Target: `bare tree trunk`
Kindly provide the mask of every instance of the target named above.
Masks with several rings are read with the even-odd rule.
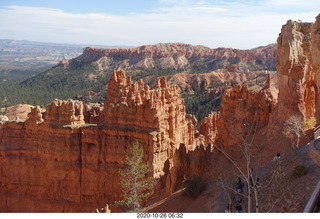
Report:
[[[258,192],[255,184],[254,186],[254,191],[255,199],[255,203],[256,213],[259,213],[259,205]]]
[[[248,197],[248,213],[251,213],[251,196],[250,192],[251,192],[249,188],[248,191],[249,189],[248,193],[249,193],[247,197]]]
[[[137,186],[136,188],[137,182],[137,178],[135,175],[134,186],[134,195],[135,199],[137,198]],[[135,200],[134,201],[134,212],[137,212],[137,206],[138,208],[137,204],[137,200]]]
[[[247,183],[247,191],[248,205],[248,213],[251,213],[251,204],[252,206],[251,202],[252,203],[251,195],[251,191],[250,180],[247,180],[250,179],[250,175],[249,174],[251,173],[248,173],[248,178],[246,181]]]
[[[301,136],[297,136],[297,140],[296,147],[297,149],[299,147],[300,137]]]

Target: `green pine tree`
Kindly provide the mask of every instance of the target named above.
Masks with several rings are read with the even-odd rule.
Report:
[[[123,191],[123,196],[122,200],[116,202],[114,206],[121,206],[126,207],[130,211],[137,212],[141,207],[143,202],[144,202],[153,194],[154,188],[156,181],[152,176],[147,177],[147,173],[152,171],[148,168],[149,164],[143,162],[143,148],[137,140],[130,148],[130,152],[128,153],[125,152],[125,156],[126,160],[121,162],[125,165],[123,168],[119,170],[120,181]]]

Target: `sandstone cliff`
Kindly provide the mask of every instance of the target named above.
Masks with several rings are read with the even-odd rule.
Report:
[[[267,75],[265,71],[255,72],[241,72],[233,73],[226,71],[228,70],[221,69],[206,73],[188,74],[190,73],[179,73],[172,75],[166,76],[167,83],[171,85],[178,85],[182,90],[187,92],[190,91],[195,91],[197,88],[203,91],[208,90],[213,87],[215,88],[219,87],[220,88],[231,86],[231,84],[237,84],[241,83],[252,84],[256,83],[256,78],[266,78]],[[150,85],[153,88],[156,84],[156,80],[157,76],[148,76],[143,79],[145,83]]]
[[[318,95],[319,77],[319,30],[320,15],[318,16],[315,23],[306,23],[289,20],[282,28],[278,38],[277,59],[276,65],[278,78],[279,89],[278,104],[272,116],[272,121],[269,127],[269,131],[271,135],[280,137],[279,135],[282,131],[282,125],[291,115],[298,115],[308,119],[315,116],[318,125],[320,120]]]
[[[260,130],[267,127],[270,121],[271,114],[272,114],[277,103],[277,89],[270,85],[270,74],[264,86],[262,89],[253,87],[250,88],[243,85],[235,85],[230,89],[225,91],[223,96],[221,108],[217,126],[216,143],[222,147],[227,147],[241,141],[241,135],[250,130],[254,130],[256,134]]]
[[[121,196],[121,188],[119,188],[117,171],[122,165],[120,161],[124,158],[124,152],[137,139],[144,148],[144,158],[152,168],[154,177],[160,179],[157,187],[157,191],[165,188],[169,196],[184,178],[176,178],[177,172],[173,167],[177,165],[176,157],[181,144],[185,145],[186,155],[195,149],[195,129],[196,121],[194,117],[186,115],[183,100],[180,96],[180,89],[176,86],[168,86],[164,78],[158,78],[156,89],[152,90],[141,81],[135,83],[121,71],[115,71],[108,84],[108,97],[103,106],[92,105],[88,106],[79,101],[68,100],[68,101],[55,100],[43,110],[38,107],[33,107],[28,115],[28,119],[19,121],[8,121],[0,125],[0,212],[91,212],[98,207],[119,200]],[[192,162],[181,166],[180,170],[191,174],[186,168],[192,167],[194,174],[200,173],[201,166]]]
[[[108,84],[108,97],[104,104],[105,108],[104,115],[104,123],[107,129],[114,130],[117,132],[109,135],[116,135],[115,141],[119,142],[118,136],[119,130],[123,130],[123,135],[127,135],[130,140],[136,139],[144,145],[150,145],[148,151],[149,159],[153,162],[154,176],[159,177],[164,174],[164,164],[167,160],[172,168],[173,151],[179,147],[181,143],[185,143],[189,151],[195,147],[194,136],[195,127],[192,121],[187,121],[183,100],[180,96],[180,89],[176,86],[167,86],[165,78],[159,78],[155,89],[151,91],[147,84],[145,87],[141,79],[138,83],[133,83],[129,76],[128,78],[122,70],[114,73]],[[128,145],[128,142],[123,142],[124,145]]]
[[[256,65],[255,71],[265,68],[266,65],[269,70],[275,69],[274,68],[276,53],[274,44],[268,46],[250,50],[242,50],[223,48],[212,49],[202,46],[195,46],[179,43],[169,43],[165,44],[147,45],[135,48],[99,49],[88,47],[84,48],[82,55],[70,61],[84,63],[96,62],[100,69],[120,68],[125,70],[136,69],[177,69],[175,70],[206,69],[208,70],[217,69],[220,64],[220,68],[230,64],[235,63],[242,68],[251,68]],[[61,62],[60,66],[68,66],[69,62]]]
[[[309,88],[311,94],[309,95],[311,100],[316,100],[316,114],[317,124],[319,124],[320,122],[320,101],[318,101],[319,93],[320,92],[318,88],[320,85],[320,76],[319,78],[320,70],[320,13],[316,18],[316,20],[312,27],[311,32],[311,48],[312,65],[313,69],[316,73],[317,77],[316,78],[316,86],[313,86],[313,89]],[[312,109],[314,108],[310,107],[308,107]],[[313,106],[312,104],[309,105]]]
[[[212,144],[216,137],[218,130],[219,113],[215,112],[212,112],[199,123],[199,134],[203,135],[205,136],[205,140],[204,145],[207,146],[208,144]]]
[[[279,103],[275,114],[277,115],[276,120],[280,123],[284,122],[291,115],[296,114],[309,117],[314,116],[315,110],[316,75],[314,70],[313,70],[311,58],[311,43],[310,38],[312,26],[312,23],[302,23],[289,20],[286,25],[283,26],[278,39],[278,49],[276,67],[277,67],[279,90]]]

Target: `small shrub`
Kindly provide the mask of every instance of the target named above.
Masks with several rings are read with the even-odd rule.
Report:
[[[194,198],[198,197],[206,188],[207,187],[207,183],[204,181],[202,177],[194,177],[196,178],[186,180],[184,183],[184,184],[186,187],[186,189],[184,191],[184,195]]]
[[[302,176],[306,174],[307,174],[307,170],[306,170],[305,166],[299,165],[295,167],[294,168],[293,172],[294,176],[298,177],[301,176]]]

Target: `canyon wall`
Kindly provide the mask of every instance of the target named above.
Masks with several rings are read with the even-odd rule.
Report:
[[[311,51],[312,49],[311,40],[311,35],[312,23],[302,23],[289,20],[286,25],[283,26],[280,34],[278,40],[277,60],[276,64],[279,88],[279,102],[275,114],[277,122],[282,123],[288,119],[290,115],[294,115],[295,114],[308,117],[314,116],[315,112],[315,105],[317,88],[316,83],[316,75],[312,65]]]
[[[320,16],[318,16],[315,23],[309,23],[297,22],[289,20],[282,28],[278,38],[277,59],[276,65],[278,74],[279,92],[279,103],[273,118],[274,122],[282,123],[292,115],[300,115],[309,118],[315,116],[319,118],[318,106],[319,102],[317,98],[319,94],[318,88],[319,84],[319,80],[317,76],[319,73],[319,60],[320,48],[319,43],[320,35],[319,30]]]
[[[124,153],[134,141],[138,140],[144,149],[144,160],[148,162],[152,168],[154,177],[158,179],[157,191],[165,187],[168,196],[179,183],[173,170],[175,153],[179,152],[180,144],[184,145],[186,154],[195,149],[195,122],[193,117],[186,115],[183,100],[180,96],[180,89],[176,86],[167,86],[165,78],[158,78],[156,89],[152,90],[141,82],[135,83],[121,71],[115,71],[108,84],[108,97],[103,106],[87,106],[78,101],[66,101],[56,100],[46,107],[45,113],[38,107],[32,108],[27,120],[9,121],[0,125],[0,212],[92,212],[97,208],[120,199],[122,191],[120,187],[117,172],[122,165],[121,161],[124,157]],[[194,169],[194,173],[200,172]]]
[[[218,132],[218,125],[219,117],[219,113],[215,112],[212,112],[199,123],[199,134],[203,135],[204,137],[204,145],[205,147],[212,143],[215,139]]]
[[[247,123],[251,124],[256,121],[257,129],[267,128],[265,134],[273,140],[270,146],[270,150],[277,150],[286,143],[285,138],[282,134],[283,125],[290,116],[295,115],[299,115],[307,119],[313,117],[317,118],[317,125],[320,121],[320,107],[318,99],[319,91],[318,92],[319,81],[318,77],[320,64],[319,53],[320,55],[320,48],[319,44],[320,40],[320,14],[316,19],[316,23],[309,23],[297,22],[289,20],[282,28],[277,41],[277,58],[276,62],[278,86],[278,92],[271,84],[269,77],[264,88],[260,90],[241,85],[236,85],[231,89],[224,92],[217,129],[216,140],[216,144],[226,147],[234,144],[238,138],[236,133],[245,132]]]
[[[84,48],[81,56],[71,60],[60,62],[59,66],[66,67],[72,62],[75,63],[85,63],[96,62],[101,70],[106,69],[116,69],[118,68],[126,70],[135,69],[182,69],[186,70],[195,69],[211,69],[224,68],[225,65],[233,64],[235,63],[242,68],[257,68],[254,70],[259,70],[267,66],[269,70],[274,69],[276,57],[276,50],[274,44],[268,46],[250,50],[240,50],[228,48],[221,48],[213,49],[203,46],[195,46],[187,44],[177,43],[166,43],[164,44],[147,45],[135,48],[100,49],[89,47]]]
[[[255,87],[248,88],[248,86],[240,85],[235,85],[230,89],[225,91],[223,96],[221,108],[216,127],[217,131],[215,141],[220,147],[227,147],[239,143],[243,143],[242,135],[245,135],[249,133],[254,134],[258,134],[258,131],[267,127],[270,121],[271,114],[272,114],[277,103],[277,89],[270,85],[270,75],[269,75],[264,87],[262,89]],[[252,133],[253,131],[257,133]]]
[[[271,121],[269,127],[269,132],[275,139],[283,138],[282,132],[283,132],[282,126],[291,116],[296,115],[301,116],[306,119],[313,117],[315,117],[317,121],[317,126],[320,123],[319,100],[318,101],[319,92],[318,88],[320,84],[319,79],[319,59],[320,49],[319,44],[320,40],[320,14],[316,19],[315,23],[307,23],[288,20],[286,24],[283,25],[277,41],[278,46],[277,51],[277,60],[276,64],[279,90],[278,104],[274,112],[271,117]],[[300,144],[303,145],[311,140],[312,136],[310,135]],[[274,141],[274,145],[280,148],[283,143],[279,141]]]
[[[316,86],[314,86],[314,90],[315,90],[314,94],[314,98],[316,101],[316,112],[315,112],[318,126],[320,123],[320,102],[318,99],[320,93],[319,89],[317,89],[320,85],[320,76],[319,78],[320,72],[320,13],[316,18],[316,20],[312,27],[311,32],[311,42],[312,48],[311,52],[312,62],[313,71],[315,71],[317,76],[316,79]]]

